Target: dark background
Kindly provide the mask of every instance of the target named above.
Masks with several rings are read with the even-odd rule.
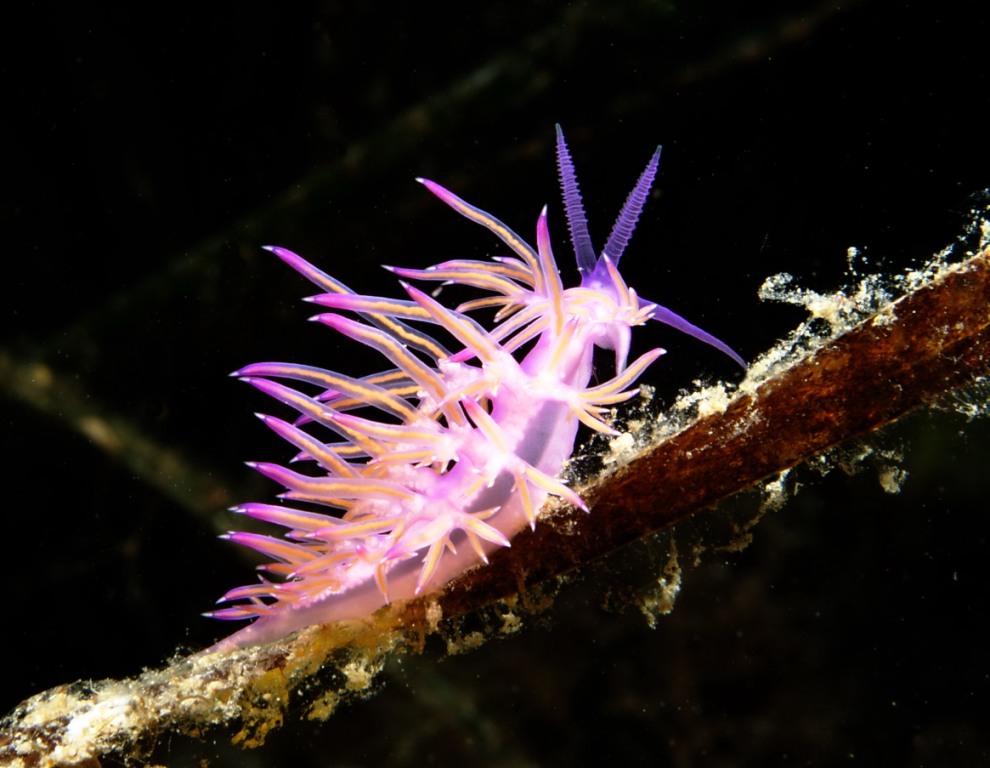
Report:
[[[474,11],[330,2],[145,7],[140,11],[25,5],[3,30],[3,255],[0,360],[5,576],[3,710],[42,688],[77,679],[125,675],[216,639],[225,628],[198,616],[222,591],[249,578],[250,564],[213,535],[230,525],[225,505],[271,494],[239,461],[288,455],[250,414],[272,405],[225,374],[249,361],[287,358],[363,374],[374,364],[328,331],[305,323],[310,286],[259,247],[272,241],[290,247],[360,291],[397,293],[379,263],[415,266],[500,252],[490,235],[458,218],[411,180],[431,176],[527,235],[545,202],[566,279],[573,279],[552,159],[553,123],[564,124],[598,246],[656,143],[665,145],[658,185],[624,261],[624,275],[639,291],[684,313],[752,358],[803,318],[795,308],[761,304],[754,294],[766,276],[788,270],[809,288],[832,289],[842,283],[846,247],[859,246],[876,269],[891,272],[922,259],[955,239],[990,176],[986,153],[986,17],[980,10],[909,2],[643,2],[622,3],[488,3]],[[605,612],[593,579],[571,588],[548,617],[464,657],[408,659],[388,669],[384,691],[318,725],[291,723],[264,749],[244,756],[219,743],[162,740],[160,760],[178,766],[203,756],[238,765],[593,764],[606,760],[655,765],[976,764],[990,759],[987,641],[987,425],[940,413],[915,418],[884,442],[906,448],[909,479],[897,497],[881,493],[875,472],[803,479],[797,499],[763,521],[745,552],[709,557],[689,576],[676,611],[651,632],[636,611]],[[695,378],[734,378],[734,366],[719,354],[659,327],[638,334],[640,348],[661,343],[671,352],[648,378],[666,402]]]

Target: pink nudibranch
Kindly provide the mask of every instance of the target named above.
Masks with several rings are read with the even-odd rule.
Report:
[[[309,625],[367,616],[391,601],[405,600],[440,587],[509,543],[524,526],[535,526],[543,503],[551,494],[584,509],[583,501],[556,477],[573,450],[579,423],[609,434],[614,430],[601,419],[611,406],[637,395],[636,380],[664,351],[656,348],[627,363],[631,328],[655,318],[716,347],[744,366],[742,359],[725,344],[664,307],[640,298],[621,276],[617,267],[647,198],[660,161],[658,147],[626,201],[600,256],[593,251],[570,152],[557,126],[557,159],[566,215],[581,277],[580,286],[564,289],[552,252],[545,207],[538,218],[535,249],[499,220],[465,202],[435,182],[418,179],[432,193],[461,214],[493,232],[514,254],[490,261],[453,260],[425,269],[389,268],[401,278],[461,283],[493,294],[449,309],[405,282],[406,300],[360,295],[285,248],[268,249],[325,291],[309,300],[332,311],[312,318],[381,353],[393,367],[359,379],[303,364],[253,363],[234,374],[300,414],[295,422],[260,415],[265,424],[300,451],[294,459],[317,464],[317,473],[303,474],[276,464],[252,462],[251,466],[287,489],[280,497],[294,505],[242,504],[233,511],[286,528],[283,537],[233,532],[225,537],[268,556],[257,583],[229,590],[219,602],[229,604],[206,615],[254,621],[213,647],[221,650],[269,642]],[[590,387],[594,347],[615,351],[615,377]],[[459,346],[452,353],[413,323],[439,325]],[[497,309],[492,329],[485,329],[466,313],[485,308]],[[309,395],[278,380],[298,381],[314,390]]]

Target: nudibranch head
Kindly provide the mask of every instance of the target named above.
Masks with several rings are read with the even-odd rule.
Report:
[[[640,298],[617,270],[656,174],[660,150],[655,151],[624,205],[600,256],[594,253],[571,156],[558,125],[557,158],[567,220],[581,278],[580,286],[565,288],[554,260],[545,207],[536,221],[536,249],[501,222],[433,181],[418,179],[432,193],[467,218],[491,230],[513,253],[487,262],[459,258],[424,269],[387,268],[404,280],[454,282],[490,292],[451,309],[404,281],[405,299],[360,295],[285,248],[268,249],[324,291],[308,300],[327,310],[312,319],[378,352],[390,362],[384,371],[354,377],[307,365],[274,362],[251,364],[233,374],[299,414],[294,421],[260,414],[261,421],[298,451],[291,461],[316,465],[308,474],[275,463],[253,462],[249,466],[286,489],[278,498],[290,504],[243,503],[233,511],[286,529],[282,537],[234,531],[224,537],[268,556],[257,583],[232,589],[219,602],[228,604],[207,615],[223,619],[256,620],[218,645],[233,647],[269,641],[307,625],[367,615],[390,601],[409,598],[438,587],[510,543],[517,531],[536,524],[542,504],[550,494],[586,510],[583,500],[556,477],[573,449],[579,422],[597,431],[615,434],[605,419],[611,406],[637,395],[636,380],[664,351],[656,348],[627,364],[631,328],[656,318],[720,349],[742,364],[741,358],[721,342],[660,305]],[[591,387],[593,348],[614,350],[615,376]],[[481,325],[467,313],[482,309],[496,309],[491,329]],[[439,326],[456,345],[450,351],[422,326]]]
[[[635,291],[627,288],[618,271],[618,264],[624,253],[650,193],[659,165],[662,147],[657,147],[627,198],[615,222],[600,256],[595,253],[592,242],[574,165],[561,128],[558,123],[556,130],[558,172],[563,192],[564,207],[579,272],[582,276],[581,286],[601,295],[611,295],[628,317],[635,320],[604,334],[605,347],[616,350],[617,364],[620,356],[624,361],[628,348],[628,327],[644,323],[646,319],[655,319],[715,347],[745,368],[745,361],[726,344],[663,306],[636,298]]]

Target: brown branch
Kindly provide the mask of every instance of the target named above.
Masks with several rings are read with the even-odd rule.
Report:
[[[489,566],[468,572],[440,594],[383,610],[366,621],[312,628],[279,643],[232,653],[192,656],[126,681],[106,681],[88,686],[61,686],[25,701],[5,719],[0,737],[0,759],[15,765],[81,764],[109,754],[134,755],[163,733],[202,734],[206,728],[239,723],[233,742],[254,747],[281,722],[292,693],[296,712],[310,718],[326,718],[340,700],[365,691],[390,652],[419,645],[426,635],[438,630],[440,618],[458,616],[518,595],[524,586],[557,577],[624,544],[668,526],[849,439],[868,434],[986,374],[990,364],[990,248],[959,264],[935,270],[899,300],[884,305],[872,316],[794,360],[763,375],[752,374],[722,410],[697,419],[618,470],[591,483],[583,492],[592,500],[592,514],[560,511],[545,525],[516,537],[511,549],[499,551]],[[334,670],[344,682],[314,687],[314,676],[323,669]]]
[[[478,569],[458,580],[439,600],[447,616],[518,592],[520,573],[534,583],[563,573],[638,538],[671,525],[734,494],[813,457],[842,442],[872,432],[986,373],[990,367],[990,252],[990,247],[869,317],[854,328],[755,387],[745,387],[724,411],[698,420],[674,436],[663,441],[613,475],[592,484],[581,493],[592,502],[589,516],[571,508],[561,514],[558,526],[539,526],[516,537],[510,550],[499,551],[491,573]]]

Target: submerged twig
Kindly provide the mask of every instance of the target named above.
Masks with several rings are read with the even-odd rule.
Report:
[[[871,432],[985,375],[990,365],[990,249],[986,248],[958,264],[938,267],[897,300],[881,304],[875,314],[796,359],[764,374],[751,373],[734,397],[654,445],[620,469],[590,483],[582,492],[591,500],[591,515],[569,509],[513,540],[512,547],[495,553],[489,566],[466,573],[438,594],[384,609],[368,620],[312,628],[276,644],[228,653],[187,657],[133,679],[58,687],[25,701],[5,719],[0,737],[0,758],[21,765],[82,763],[107,754],[133,755],[165,732],[200,734],[207,728],[238,723],[234,742],[253,747],[281,723],[292,693],[300,696],[292,708],[308,718],[326,718],[340,700],[365,692],[390,652],[420,645],[425,636],[438,630],[440,619],[461,615],[516,595],[528,585],[559,576],[626,543],[673,524],[841,442]],[[337,675],[336,682],[304,693],[300,684],[329,668]]]
[[[559,526],[540,526],[515,538],[511,549],[499,552],[492,569],[476,570],[459,579],[439,598],[446,615],[518,592],[520,574],[533,583],[553,577],[649,533],[671,525],[704,508],[813,457],[842,442],[872,432],[990,371],[990,251],[989,247],[960,264],[945,268],[935,279],[883,308],[860,324],[763,381],[746,381],[724,411],[704,417],[645,452],[618,472],[581,491],[591,502],[590,516],[571,509],[561,515]]]

